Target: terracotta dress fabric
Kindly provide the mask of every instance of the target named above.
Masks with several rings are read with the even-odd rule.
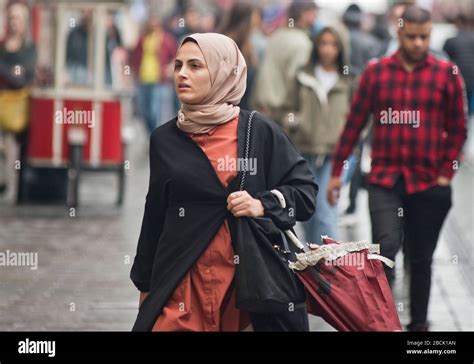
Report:
[[[246,328],[251,324],[247,313],[236,308],[235,303],[235,290],[232,286],[235,271],[234,254],[228,222],[226,219],[205,251],[186,274],[163,309],[153,327],[152,331],[239,331]],[[227,187],[228,183],[237,175],[237,171],[230,168],[219,168],[219,159],[223,158],[228,160],[237,159],[237,134],[238,116],[230,121],[217,127],[206,134],[188,134],[201,148],[207,156],[222,184]]]

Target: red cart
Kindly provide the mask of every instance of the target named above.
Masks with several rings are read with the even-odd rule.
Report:
[[[34,13],[41,26],[37,27],[37,31],[45,30],[46,34],[38,34],[39,59],[41,57],[42,37],[54,44],[54,49],[49,49],[50,58],[55,58],[51,84],[45,87],[35,87],[32,92],[31,109],[31,121],[28,138],[26,161],[26,169],[56,169],[64,171],[68,206],[77,206],[79,201],[78,191],[81,173],[85,171],[101,172],[111,171],[116,173],[119,181],[117,204],[122,205],[124,192],[125,168],[124,144],[122,136],[122,125],[126,117],[123,105],[130,102],[131,92],[125,85],[124,78],[128,74],[126,66],[111,62],[120,48],[112,49],[109,43],[113,43],[111,27],[116,31],[115,16],[124,10],[125,4],[121,3],[103,2],[84,3],[60,1],[50,1],[40,5]],[[25,183],[23,195],[28,195],[29,184]]]

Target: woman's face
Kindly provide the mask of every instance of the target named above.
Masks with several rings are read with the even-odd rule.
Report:
[[[178,97],[181,102],[187,104],[200,104],[208,94],[211,88],[210,74],[203,55],[198,45],[194,42],[188,41],[179,48],[175,61],[174,74],[174,79],[175,89]]]
[[[318,46],[317,50],[319,62],[323,65],[332,65],[337,62],[337,58],[339,51],[338,45],[338,41],[335,35],[330,32],[326,32],[321,35]]]

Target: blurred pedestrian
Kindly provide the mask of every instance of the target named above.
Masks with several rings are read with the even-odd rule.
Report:
[[[120,31],[115,23],[114,13],[108,13],[106,19],[106,47],[105,82],[106,86],[118,88],[122,84],[122,80],[118,76],[116,71],[124,69],[119,65],[122,64],[125,57]],[[120,58],[122,62],[117,62]]]
[[[268,40],[268,38],[264,30],[264,9],[256,5],[255,10],[252,14],[252,25],[251,41],[256,52],[257,65],[261,63],[263,59]]]
[[[256,23],[255,17],[260,16],[259,10],[250,4],[237,2],[231,9],[225,22],[223,27],[219,32],[233,39],[241,50],[247,65],[247,85],[245,94],[242,98],[240,106],[245,109],[250,109],[250,94],[253,88],[256,70],[258,63],[258,54],[252,41],[252,37]]]
[[[0,42],[0,102],[2,106],[0,112],[0,131],[13,133],[20,148],[19,155],[12,158],[7,153],[17,154],[14,150],[16,146],[12,138],[3,142],[3,163],[7,160],[20,160],[22,166],[26,156],[27,129],[29,114],[29,87],[34,81],[37,56],[36,47],[32,42],[28,41],[28,28],[29,10],[24,2],[11,1],[7,4],[6,13],[7,24],[5,37]],[[6,191],[6,166],[2,165],[0,169],[0,192]],[[19,172],[17,199],[21,201],[23,174],[22,167]]]
[[[185,38],[185,36],[195,33],[202,32],[201,19],[201,13],[199,8],[194,4],[189,4],[183,8],[178,6],[176,7],[175,12],[172,17],[175,22],[170,30],[179,43]]]
[[[93,18],[93,10],[90,8],[86,8],[81,11],[81,17],[78,24],[75,23],[68,35],[66,49],[66,65],[69,81],[76,84],[84,85],[92,82],[91,65],[88,64],[89,58],[89,47]]]
[[[134,72],[138,88],[138,103],[140,111],[145,121],[148,132],[151,133],[157,125],[164,123],[163,114],[164,102],[167,89],[171,87],[172,64],[176,51],[176,41],[172,35],[161,26],[158,16],[150,16],[146,24],[143,34],[140,38],[136,47],[132,53],[131,58],[131,67]],[[170,109],[172,105],[167,105]]]
[[[372,240],[381,245],[381,254],[393,261],[402,243],[406,250],[410,266],[410,299],[411,321],[407,329],[415,331],[427,331],[429,327],[427,316],[431,282],[431,269],[432,259],[442,225],[451,206],[451,180],[459,165],[460,152],[466,137],[466,106],[463,81],[451,62],[437,58],[428,51],[432,26],[430,12],[416,6],[408,6],[401,16],[402,24],[398,33],[400,48],[392,55],[370,63],[362,75],[358,89],[352,101],[351,111],[336,150],[331,179],[327,191],[327,199],[335,205],[341,184],[340,176],[344,162],[351,152],[370,114],[374,116],[372,155],[372,168],[369,178],[369,204],[372,226]],[[395,277],[394,270],[386,268],[388,281],[393,284]]]
[[[355,4],[351,4],[346,10],[343,16],[343,21],[350,33],[350,43],[351,47],[350,58],[350,74],[355,78],[361,74],[365,67],[368,61],[372,58],[379,56],[380,52],[380,44],[373,35],[362,30],[361,26],[363,14],[361,8]]]
[[[373,35],[362,30],[361,27],[363,15],[361,8],[356,4],[350,4],[343,15],[343,21],[347,28],[350,34],[350,74],[352,82],[356,84],[360,75],[365,68],[370,59],[380,56],[381,48],[381,43]],[[362,152],[365,143],[370,144],[370,140],[366,140],[371,137],[371,133],[367,133],[367,137],[361,140],[358,147],[354,151],[351,161],[352,165],[349,169],[352,173],[348,176],[350,180],[349,205],[346,211],[346,215],[352,215],[356,210],[357,204],[357,196],[359,188],[364,184],[365,177],[361,169]],[[345,222],[350,222],[350,219],[346,219]]]
[[[31,84],[34,80],[36,61],[36,47],[34,43],[28,40],[28,29],[29,11],[27,6],[22,2],[11,1],[7,6],[6,11],[6,32],[4,38],[0,40],[0,89],[19,89]],[[14,66],[19,66],[19,68],[14,68]]]
[[[294,0],[288,10],[288,24],[274,32],[269,38],[262,63],[258,67],[252,101],[255,108],[276,121],[285,127],[288,122],[288,113],[291,106],[290,100],[294,93],[293,87],[297,70],[308,62],[311,53],[312,43],[309,34],[317,16],[317,5],[311,1]]]
[[[459,14],[456,20],[458,31],[455,37],[449,38],[445,43],[443,49],[449,57],[459,68],[465,82],[468,102],[469,114],[473,114],[474,108],[474,30],[470,25],[470,20],[468,16],[463,14]],[[471,15],[472,21],[474,21],[474,16]]]
[[[399,47],[398,38],[398,31],[400,27],[400,22],[401,16],[403,12],[407,6],[413,5],[414,0],[402,0],[394,2],[388,11],[388,36],[380,51],[381,55],[391,55],[396,52]]]
[[[347,49],[345,49],[340,35],[334,27],[324,27],[314,40],[310,61],[296,73],[295,100],[296,110],[295,119],[288,131],[290,138],[308,162],[313,173],[320,192],[317,201],[317,209],[312,218],[303,224],[308,240],[317,244],[321,242],[321,235],[327,235],[333,238],[337,238],[337,209],[329,204],[326,198],[326,188],[330,178],[332,157],[339,137],[345,123],[350,104],[350,81],[348,70],[349,55]]]

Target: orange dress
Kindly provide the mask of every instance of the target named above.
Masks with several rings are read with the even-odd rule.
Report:
[[[226,219],[205,251],[186,274],[170,298],[154,325],[152,331],[241,331],[251,324],[247,313],[236,308],[235,301],[236,301],[235,290],[232,286],[235,271],[234,254],[228,222]],[[238,117],[219,126],[208,133],[202,134],[188,134],[201,148],[207,156],[215,170],[221,182],[225,187],[237,175],[237,171],[226,168],[218,168],[219,158],[227,158],[231,160],[237,158],[237,133]]]

